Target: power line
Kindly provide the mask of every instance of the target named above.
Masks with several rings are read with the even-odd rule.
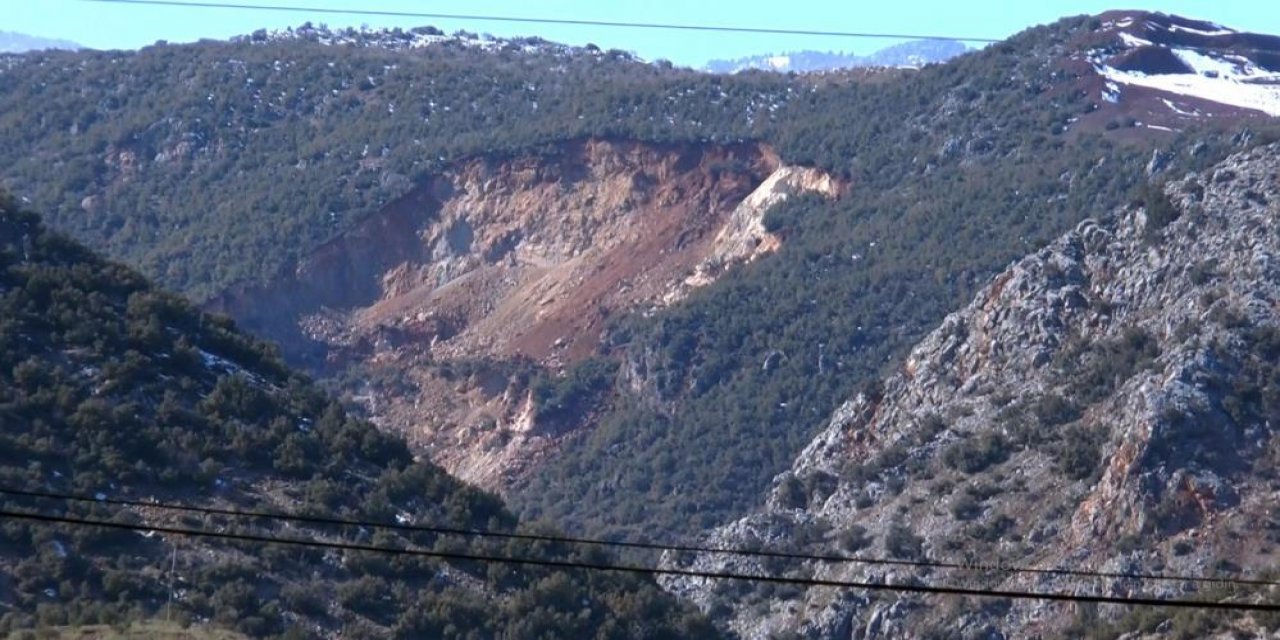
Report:
[[[185,7],[294,12],[304,13],[419,18],[445,20],[460,20],[625,28],[630,28],[787,35],[885,39],[943,40],[986,43],[999,42],[1001,39],[970,37],[870,32],[856,32],[756,27],[632,22],[486,15],[439,13],[360,9],[346,9],[222,2],[183,2],[175,0],[80,0],[84,2],[154,6]]]
[[[168,510],[181,512],[326,525],[361,527],[419,533],[609,547],[628,549],[783,559],[829,563],[859,564],[1014,573],[1134,580],[1186,582],[1192,583],[1268,587],[1280,586],[1280,581],[1232,577],[1211,577],[1163,574],[1112,572],[1077,569],[1029,567],[1013,565],[917,560],[862,556],[809,554],[779,551],[624,541],[614,541],[592,538],[509,532],[414,524],[379,522],[278,512],[237,510],[105,497],[101,498],[55,492],[24,490],[0,487],[0,494],[34,498]]]
[[[1127,597],[1046,592],[981,589],[913,584],[897,584],[715,572],[561,560],[508,557],[471,553],[436,551],[256,535],[162,526],[153,526],[0,510],[0,517],[54,524],[96,527],[238,541],[414,556],[448,560],[521,565],[551,568],[619,572],[655,576],[668,576],[797,585],[811,587],[827,587],[938,595],[948,595],[1121,605],[1245,611],[1280,612],[1280,604],[1206,601],[1141,597]]]

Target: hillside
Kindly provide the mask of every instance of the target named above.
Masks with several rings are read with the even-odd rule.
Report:
[[[724,546],[756,545],[827,552],[834,547],[875,556],[979,563],[988,567],[1030,566],[1198,576],[1272,577],[1277,563],[1276,466],[1279,442],[1272,426],[1279,408],[1280,274],[1276,271],[1280,146],[1269,145],[1236,154],[1207,171],[1193,172],[1149,193],[1142,204],[1099,214],[994,277],[966,307],[948,316],[880,386],[847,400],[786,472],[776,477],[763,510],[717,530],[709,540]],[[792,631],[811,638],[916,636],[1111,637],[1134,630],[1197,638],[1217,629],[1253,638],[1273,632],[1280,623],[1275,617],[1240,619],[1200,612],[1093,609],[1039,602],[972,602],[815,589],[783,595],[673,581],[669,586],[707,608],[730,612],[731,627],[748,639]],[[1182,581],[1167,582],[840,564],[787,567],[792,574],[871,581],[953,583],[1005,589],[1138,595],[1222,597],[1222,590]],[[1235,599],[1274,599],[1273,590],[1235,586]],[[687,560],[702,569],[725,569],[720,559],[705,557]]]
[[[260,32],[235,41],[151,46],[135,52],[42,52],[0,58],[0,160],[6,167],[1,185],[41,209],[58,229],[136,267],[163,285],[203,301],[235,285],[268,283],[323,244],[400,197],[448,163],[481,154],[493,157],[538,150],[548,143],[592,136],[661,142],[699,140],[728,143],[751,137],[796,89],[766,74],[728,78],[641,63],[622,51],[567,47],[537,39],[487,40],[463,33],[445,37],[429,27],[407,31],[336,31],[308,26],[280,33]]]
[[[1007,42],[890,81],[828,85],[782,110],[774,145],[789,163],[822,168],[848,180],[848,193],[834,202],[798,199],[772,210],[763,223],[782,239],[777,253],[727,274],[715,284],[660,314],[621,317],[605,335],[601,351],[620,360],[611,409],[593,421],[596,428],[566,446],[507,497],[520,512],[614,535],[647,535],[652,530],[693,533],[753,508],[774,472],[785,470],[850,391],[870,383],[1000,269],[1091,215],[1136,200],[1148,179],[1208,166],[1232,151],[1267,138],[1276,125],[1263,114],[1245,115],[1235,108],[1186,119],[1161,104],[1104,101],[1095,70],[1077,68],[1077,57],[1118,36],[1106,32],[1101,19],[1079,18],[1029,30]],[[1144,125],[1168,122],[1167,130]]]
[[[234,509],[301,513],[370,521],[515,531],[516,521],[497,498],[460,483],[429,462],[415,460],[404,442],[350,416],[304,377],[290,371],[265,344],[240,334],[226,319],[203,315],[182,299],[156,290],[137,273],[103,259],[47,228],[8,197],[0,200],[0,487]],[[111,624],[160,616],[170,596],[167,577],[176,573],[172,616],[187,623],[235,629],[252,636],[465,637],[684,637],[711,632],[699,618],[674,603],[650,582],[608,574],[555,572],[348,551],[310,549],[35,523],[9,518],[0,525],[0,632],[44,626]],[[284,526],[268,520],[181,516],[150,509],[3,497],[4,510],[35,511],[142,525],[199,527],[220,531],[487,554],[577,558],[581,550],[349,527]]]
[[[536,39],[495,40],[435,31],[333,31],[315,27],[129,53],[59,53],[6,58],[0,81],[7,184],[51,212],[51,224],[238,319],[261,336],[280,341],[287,358],[313,367],[379,424],[412,437],[415,448],[504,494],[521,514],[587,533],[679,537],[737,518],[796,456],[849,391],[869,383],[998,270],[1095,213],[1128,203],[1149,178],[1205,167],[1268,136],[1274,124],[1264,111],[1204,103],[1193,112],[1138,91],[1108,89],[1107,70],[1137,29],[1162,48],[1151,33],[1203,29],[1186,20],[1136,12],[1065,19],[946,63],[921,69],[789,76],[749,72],[725,77],[641,63],[619,52],[567,47]],[[1238,35],[1205,45],[1228,56]]]

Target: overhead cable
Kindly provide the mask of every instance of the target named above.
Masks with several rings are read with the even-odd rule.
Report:
[[[0,510],[0,517],[53,524],[93,527],[245,542],[252,542],[340,550],[415,556],[446,560],[520,565],[564,569],[619,572],[651,576],[666,576],[795,585],[810,587],[825,587],[906,593],[965,596],[1139,606],[1246,611],[1280,612],[1280,604],[1245,602],[1229,602],[1026,591],[982,589],[921,584],[913,582],[896,584],[880,582],[821,579],[704,571],[564,560],[496,556],[483,554],[393,547],[236,533],[166,526],[156,526]]]
[[[1280,587],[1280,581],[1237,577],[1101,571],[1078,569],[1033,567],[996,563],[933,561],[854,555],[810,554],[762,549],[752,549],[644,542],[463,528],[400,522],[393,523],[267,511],[253,511],[184,505],[152,501],[79,495],[47,491],[29,490],[0,487],[0,494],[32,498],[166,510],[191,513],[322,525],[359,527],[417,533],[605,547],[610,548],[766,558],[814,562],[877,565],[1006,573],[1019,573],[1127,580],[1158,581],[1262,587]]]

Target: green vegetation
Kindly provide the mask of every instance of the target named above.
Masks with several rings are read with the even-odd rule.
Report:
[[[1009,447],[1006,439],[997,432],[985,432],[979,435],[965,438],[951,446],[943,453],[942,460],[949,467],[967,474],[974,474],[985,470],[991,466],[1004,462],[1009,457]]]
[[[1180,216],[1181,212],[1172,202],[1165,192],[1162,184],[1151,183],[1142,189],[1140,196],[1140,202],[1144,208],[1147,221],[1143,229],[1143,239],[1148,243],[1153,243],[1158,238],[1161,231]]]
[[[39,629],[15,632],[6,636],[6,640],[242,640],[245,636],[232,632],[218,629],[161,622],[138,622],[113,625],[87,625],[71,627],[44,627]]]
[[[311,38],[148,46],[137,52],[45,52],[0,60],[0,162],[6,167],[0,186],[29,198],[54,227],[140,269],[161,284],[202,301],[233,284],[268,280],[317,246],[406,192],[422,177],[466,156],[539,152],[562,140],[592,136],[654,141],[732,141],[756,136],[798,86],[777,74],[755,73],[726,77],[641,63],[622,53],[569,48],[533,41],[488,50],[453,44],[399,52],[379,46],[329,46]],[[350,34],[358,42],[374,37]]]
[[[0,486],[264,510],[293,510],[386,522],[403,513],[433,525],[513,531],[517,522],[496,498],[462,484],[428,462],[416,462],[404,443],[351,416],[304,378],[288,370],[266,345],[239,334],[228,321],[200,314],[181,298],[157,291],[135,272],[96,257],[80,245],[46,230],[35,215],[23,212],[8,198],[0,198]],[[638,577],[439,562],[416,556],[393,556],[204,540],[172,542],[161,537],[7,519],[0,524],[0,633],[39,627],[117,626],[157,617],[168,601],[166,569],[175,557],[183,583],[171,611],[175,621],[202,621],[253,636],[306,637],[339,629],[356,636],[483,638],[574,637],[686,637],[714,634],[705,621]],[[598,553],[545,545],[485,543],[438,536],[337,529],[306,531],[215,518],[180,522],[184,525],[242,531],[464,552],[609,561]],[[100,505],[41,503],[5,496],[4,509],[52,511],[74,517],[140,520],[144,516]]]
[[[603,397],[611,390],[618,367],[616,361],[600,358],[593,358],[585,361],[561,377],[540,377],[532,385],[535,408],[539,418],[551,422],[577,420],[597,407]]]
[[[1073,119],[1099,108],[1068,69],[1043,67],[1067,53],[1087,20],[1079,18],[1029,30],[1004,43],[919,72],[809,78],[760,73],[719,76],[636,62],[622,54],[528,42],[486,50],[454,44],[400,52],[376,46],[330,47],[309,39],[149,47],[139,52],[45,53],[8,60],[0,79],[0,152],[8,183],[51,211],[52,224],[200,300],[234,283],[266,279],[408,189],[417,179],[467,155],[537,154],[569,139],[596,136],[667,144],[759,140],[772,144],[787,162],[824,167],[850,182],[850,195],[837,202],[802,197],[771,211],[765,223],[786,240],[779,253],[739,269],[671,310],[616,319],[599,355],[563,380],[538,383],[540,410],[563,417],[589,412],[600,417],[511,498],[516,511],[588,534],[639,537],[691,534],[748,511],[842,400],[873,379],[1001,268],[1089,216],[1138,200],[1151,144],[1073,126]],[[1219,130],[1192,130],[1164,145],[1169,171],[1204,168],[1237,146]],[[308,455],[287,456],[280,471],[306,475]],[[642,374],[625,386],[610,380],[606,360],[624,363],[618,375]],[[1082,474],[1091,455],[1061,462]],[[1260,143],[1268,126],[1251,122]],[[773,353],[787,354],[771,367],[763,366]]]
[[[1115,620],[1104,619],[1094,604],[1078,607],[1074,621],[1059,634],[1060,638],[1081,638],[1097,640],[1135,635],[1152,635],[1179,640],[1191,640],[1209,637],[1254,637],[1273,634],[1280,629],[1280,615],[1268,612],[1244,614],[1235,612],[1207,609],[1178,609],[1154,607],[1134,607]],[[1229,588],[1215,587],[1207,589],[1196,597],[1209,601],[1241,600],[1241,592]],[[1273,569],[1259,573],[1259,580],[1274,580],[1277,574]]]
[[[1068,91],[1070,74],[1045,75],[1039,66],[1080,24],[1068,20],[1021,34],[1004,44],[885,83],[831,82],[786,105],[767,134],[789,161],[817,164],[850,178],[851,194],[834,204],[818,198],[797,198],[769,212],[765,224],[785,238],[779,253],[734,271],[673,310],[619,320],[605,338],[604,352],[629,361],[625,370],[645,372],[643,379],[627,381],[644,393],[618,399],[594,431],[573,442],[509,500],[520,513],[607,535],[691,534],[755,508],[774,476],[786,469],[839,403],[878,377],[951,310],[964,303],[1000,269],[1091,216],[1134,202],[1151,149],[1118,144],[1100,133],[1051,131],[1061,114],[1083,113],[1094,105],[1084,96]],[[1233,150],[1229,135],[1200,130],[1172,143],[1168,153],[1183,168],[1201,168]],[[770,367],[763,366],[773,353],[786,354]],[[1205,144],[1199,156],[1185,151],[1199,142]]]
[[[885,536],[885,550],[890,558],[913,560],[921,560],[925,558],[923,537],[917,536],[908,526],[896,521],[890,527]]]

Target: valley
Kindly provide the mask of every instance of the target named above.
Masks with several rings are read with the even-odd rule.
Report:
[[[20,519],[50,505],[6,495],[0,538],[0,631],[156,622],[172,608],[185,624],[261,637],[1142,637],[1270,634],[1275,616],[897,592],[894,584],[960,584],[987,590],[1219,601],[1214,580],[1254,580],[1230,602],[1273,602],[1277,309],[1274,230],[1280,193],[1280,38],[1159,12],[1114,11],[1060,19],[970,51],[933,41],[900,50],[940,51],[939,62],[805,73],[771,73],[745,57],[729,74],[698,71],[612,49],[435,29],[301,26],[188,44],[0,55],[0,186],[7,192],[0,222],[0,486],[341,518],[361,525],[332,527],[222,518],[219,530],[428,552],[403,559],[354,548],[320,551],[194,539],[181,552],[165,535],[84,533]],[[154,526],[198,523],[148,508],[90,503],[57,507],[57,513]],[[654,577],[597,570],[628,561],[672,574]],[[490,559],[524,554],[554,563],[517,569]],[[185,594],[160,583],[166,556]],[[781,557],[724,553],[715,549],[781,551]],[[723,572],[776,581],[709,579]],[[1059,569],[1103,572],[1093,581]]]
[[[337,239],[323,245],[295,269],[268,286],[229,292],[209,302],[208,308],[234,316],[247,329],[276,340],[299,358],[323,358],[322,370],[341,371],[355,364],[387,386],[362,388],[379,423],[424,447],[455,476],[487,488],[503,491],[552,450],[562,436],[585,423],[586,416],[556,417],[534,398],[532,374],[555,376],[595,354],[609,318],[633,312],[655,312],[710,284],[731,267],[776,250],[780,241],[761,224],[767,209],[791,196],[812,193],[835,199],[842,188],[837,180],[814,169],[782,166],[775,153],[763,146],[669,146],[589,140],[566,143],[550,155],[501,161],[469,160],[394,202]]]

